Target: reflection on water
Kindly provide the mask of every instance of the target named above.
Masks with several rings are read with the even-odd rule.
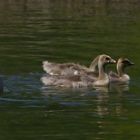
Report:
[[[118,93],[122,93],[126,91],[129,91],[129,85],[127,84],[119,84],[115,83],[117,84],[111,84],[110,87],[109,87],[112,92],[114,92],[114,91]]]
[[[135,96],[130,95],[128,85],[110,85],[110,87],[86,88],[73,89],[69,88],[64,88],[49,86],[44,86],[40,81],[41,73],[31,73],[22,75],[3,76],[5,84],[5,92],[1,95],[0,99],[1,109],[6,109],[11,108],[11,115],[9,115],[10,118],[20,114],[20,118],[25,120],[23,124],[31,128],[34,132],[28,131],[35,139],[34,133],[37,130],[39,131],[39,136],[46,135],[46,137],[60,137],[61,134],[61,138],[66,137],[70,134],[71,129],[76,129],[72,136],[74,139],[75,137],[79,138],[82,131],[82,136],[90,136],[99,138],[103,138],[108,137],[108,133],[111,136],[115,134],[117,136],[121,135],[120,129],[129,130],[129,125],[133,126],[136,124],[131,122],[131,124],[128,123],[129,117],[131,118],[131,114],[130,109],[133,113],[137,109],[126,107],[132,104],[131,101],[138,103]],[[36,126],[35,128],[36,130],[32,127],[32,123],[37,124],[41,124],[42,128]],[[18,133],[22,135],[23,126],[16,127],[19,129]],[[11,127],[16,123],[10,123],[9,121],[8,126]],[[7,111],[4,111],[4,116],[9,114]],[[17,117],[16,119],[17,123],[21,123]],[[136,114],[134,121],[138,119]],[[4,121],[3,123],[4,127],[6,124]],[[114,129],[114,123],[117,124]],[[25,113],[26,115],[28,119],[25,118]],[[41,120],[37,118],[42,118],[42,122]],[[42,133],[38,130],[41,129]],[[113,127],[113,129],[110,133],[110,131]],[[54,133],[50,131],[56,131]],[[65,130],[62,128],[64,126]]]

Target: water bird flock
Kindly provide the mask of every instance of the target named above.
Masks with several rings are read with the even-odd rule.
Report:
[[[126,67],[128,67],[135,64],[132,62],[127,58],[119,58],[117,62],[108,55],[104,54],[100,54],[102,55],[99,55],[94,59],[89,67],[86,67],[86,66],[73,63],[60,63],[62,64],[56,63],[52,63],[47,61],[43,61],[43,69],[46,73],[46,74],[42,76],[41,81],[42,81],[44,85],[50,85],[62,87],[80,87],[99,86],[107,86],[111,83],[128,84],[130,80],[130,76],[127,74],[125,72]],[[106,72],[106,68],[108,64],[116,64],[116,67],[117,73],[111,71],[108,73]]]

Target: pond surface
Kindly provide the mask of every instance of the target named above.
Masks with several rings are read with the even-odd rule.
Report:
[[[132,140],[138,140],[140,136],[140,92],[140,72],[140,66],[139,62],[140,58],[140,4],[139,0],[51,0],[1,0],[0,5],[0,75],[4,82],[4,92],[0,94],[0,140],[39,140],[47,139],[54,140],[97,140],[123,140],[127,139]],[[42,61],[47,60],[54,62],[73,62],[88,66],[95,56],[102,53],[108,54],[117,59],[122,56],[127,57],[135,63],[135,66],[128,69],[131,79],[130,85],[126,87],[114,85],[108,88],[97,89],[91,88],[70,89],[50,87],[46,87],[41,83],[40,79],[44,73],[42,69]],[[114,67],[109,67],[114,69]]]

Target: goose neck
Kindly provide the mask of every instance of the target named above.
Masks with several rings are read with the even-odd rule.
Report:
[[[89,69],[92,71],[96,72],[97,70],[98,72],[98,64],[99,56],[97,56],[92,62],[90,65]]]
[[[106,77],[105,68],[105,64],[99,64],[98,68],[99,66],[99,79],[102,80],[100,79],[105,79]]]
[[[119,76],[120,77],[124,75],[124,69],[123,65],[119,65],[118,63],[117,67],[117,71]]]

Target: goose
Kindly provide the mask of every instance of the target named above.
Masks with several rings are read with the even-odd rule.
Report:
[[[91,63],[89,68],[85,66],[79,64],[71,63],[60,63],[62,64],[56,63],[52,63],[47,61],[43,61],[43,70],[50,75],[76,75],[86,73],[90,74],[91,71],[92,75],[94,72],[94,74],[98,73],[98,71],[97,67],[98,63],[99,55],[91,62],[93,63]]]
[[[117,62],[117,67],[116,65],[117,73],[112,72],[112,70],[109,74],[109,77],[111,82],[115,82],[123,84],[128,84],[130,80],[130,76],[127,74],[125,72],[126,67],[128,67],[134,65],[133,61],[132,63],[128,58],[119,58]]]
[[[76,75],[69,75],[65,76],[61,75],[47,75],[42,77],[41,80],[44,84],[45,85],[51,85],[65,87],[80,87],[97,86],[105,86],[109,84],[109,78],[105,71],[105,68],[107,64],[117,63],[116,62],[116,61],[109,56],[105,54],[103,54],[99,56],[98,61],[99,76],[97,77],[92,76],[85,73]]]

